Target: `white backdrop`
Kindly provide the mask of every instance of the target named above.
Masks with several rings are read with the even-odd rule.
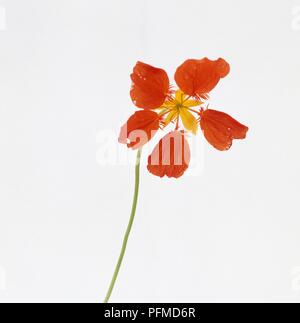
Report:
[[[99,302],[104,298],[118,254],[129,215],[133,190],[133,166],[125,162],[126,148],[116,144],[119,127],[134,110],[129,97],[130,73],[136,61],[140,60],[166,69],[171,77],[177,66],[188,58],[223,57],[231,63],[232,73],[211,93],[211,106],[232,115],[251,128],[247,140],[235,143],[230,152],[222,153],[214,150],[199,135],[193,147],[198,162],[189,175],[177,180],[160,179],[152,176],[142,167],[140,204],[125,260],[112,300],[116,302],[278,302],[300,302],[300,209],[299,205],[300,179],[299,127],[300,107],[299,75],[300,71],[300,0],[255,0],[249,1],[225,0],[0,0],[0,302]],[[134,159],[135,152],[127,155]]]

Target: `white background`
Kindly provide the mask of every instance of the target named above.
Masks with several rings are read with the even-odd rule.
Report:
[[[126,154],[126,148],[115,143],[119,128],[134,110],[129,97],[130,73],[136,61],[141,60],[166,69],[171,78],[178,65],[188,58],[223,57],[231,63],[232,72],[211,94],[211,106],[230,114],[251,127],[247,141],[236,142],[228,153],[217,152],[205,142],[201,134],[197,137],[199,169],[178,180],[159,179],[150,175],[142,166],[140,201],[135,224],[119,279],[111,301],[119,302],[300,302],[300,227],[299,184],[300,96],[299,85],[300,63],[300,0],[255,0],[250,1],[222,0],[0,0],[0,7],[5,8],[6,26],[0,33],[0,302],[101,302],[104,298],[119,251],[123,234],[128,220],[133,190],[133,166],[112,158],[103,166],[103,131],[114,134],[105,146],[113,157],[117,148],[121,155]],[[134,152],[127,155],[134,158]]]

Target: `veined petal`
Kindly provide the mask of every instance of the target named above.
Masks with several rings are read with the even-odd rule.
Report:
[[[198,124],[197,120],[194,116],[189,110],[185,108],[181,108],[180,111],[180,116],[184,126],[188,131],[190,131],[194,134],[196,134],[198,130]]]
[[[186,61],[180,66],[178,68],[175,74],[175,79],[177,84],[182,91],[188,95],[193,96],[202,96],[208,93],[217,85],[221,78],[227,76],[230,71],[230,66],[224,59],[220,58],[215,61],[209,60],[208,58],[204,58],[200,60],[194,59],[190,59]]]
[[[138,149],[148,142],[155,134],[159,128],[160,124],[160,118],[158,114],[152,111],[148,110],[141,110],[143,111],[138,111],[130,117],[126,123],[121,129],[119,138],[119,142],[123,144],[127,144],[128,148]]]
[[[245,126],[237,121],[233,118],[227,114],[216,110],[209,109],[202,112],[201,117],[200,124],[203,131],[205,137],[210,144],[220,151],[224,151],[230,149],[232,145],[233,139],[245,139],[247,133],[249,129]]]
[[[162,69],[156,68],[147,64],[140,62],[138,62],[134,68],[133,72],[131,75],[132,84],[132,88],[130,93],[132,100],[137,107],[145,109],[154,109],[158,108],[163,105],[169,92],[170,85],[168,76],[166,72]]]
[[[183,132],[173,131],[164,137],[155,148],[151,155],[149,156],[147,169],[148,168],[149,172],[156,176],[162,177],[166,176],[169,177],[178,178],[182,176],[187,169],[189,165],[190,161],[190,150],[189,145],[185,137]]]

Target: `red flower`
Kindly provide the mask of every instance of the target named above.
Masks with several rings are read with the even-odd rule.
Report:
[[[190,160],[190,149],[185,136],[186,131],[190,132],[196,134],[199,128],[199,123],[205,137],[210,144],[220,151],[228,150],[232,145],[233,139],[244,139],[249,129],[225,113],[203,107],[208,97],[208,93],[219,83],[220,79],[226,77],[230,71],[230,66],[223,58],[214,61],[204,58],[200,60],[190,59],[179,66],[175,74],[175,80],[179,88],[177,91],[172,91],[167,73],[162,69],[156,68],[141,62],[137,63],[131,75],[132,87],[130,94],[133,102],[137,107],[143,109],[134,113],[121,129],[119,142],[125,144],[134,149],[140,148],[150,140],[151,140],[159,128],[164,128],[172,122],[175,126],[174,131],[166,135],[158,144],[148,159],[148,170],[153,174],[161,177],[165,176],[177,178],[183,175],[188,167]],[[182,127],[187,131],[181,130]]]

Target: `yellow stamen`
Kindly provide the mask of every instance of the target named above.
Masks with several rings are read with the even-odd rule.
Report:
[[[172,122],[176,122],[177,129],[179,125],[179,117],[181,120],[183,125],[186,129],[196,135],[198,128],[198,124],[197,119],[192,113],[198,114],[199,112],[191,108],[195,107],[200,106],[204,103],[201,100],[193,99],[189,96],[185,94],[180,90],[177,90],[174,96],[168,99],[161,108],[160,115],[167,115],[164,121],[165,126],[169,125]]]

